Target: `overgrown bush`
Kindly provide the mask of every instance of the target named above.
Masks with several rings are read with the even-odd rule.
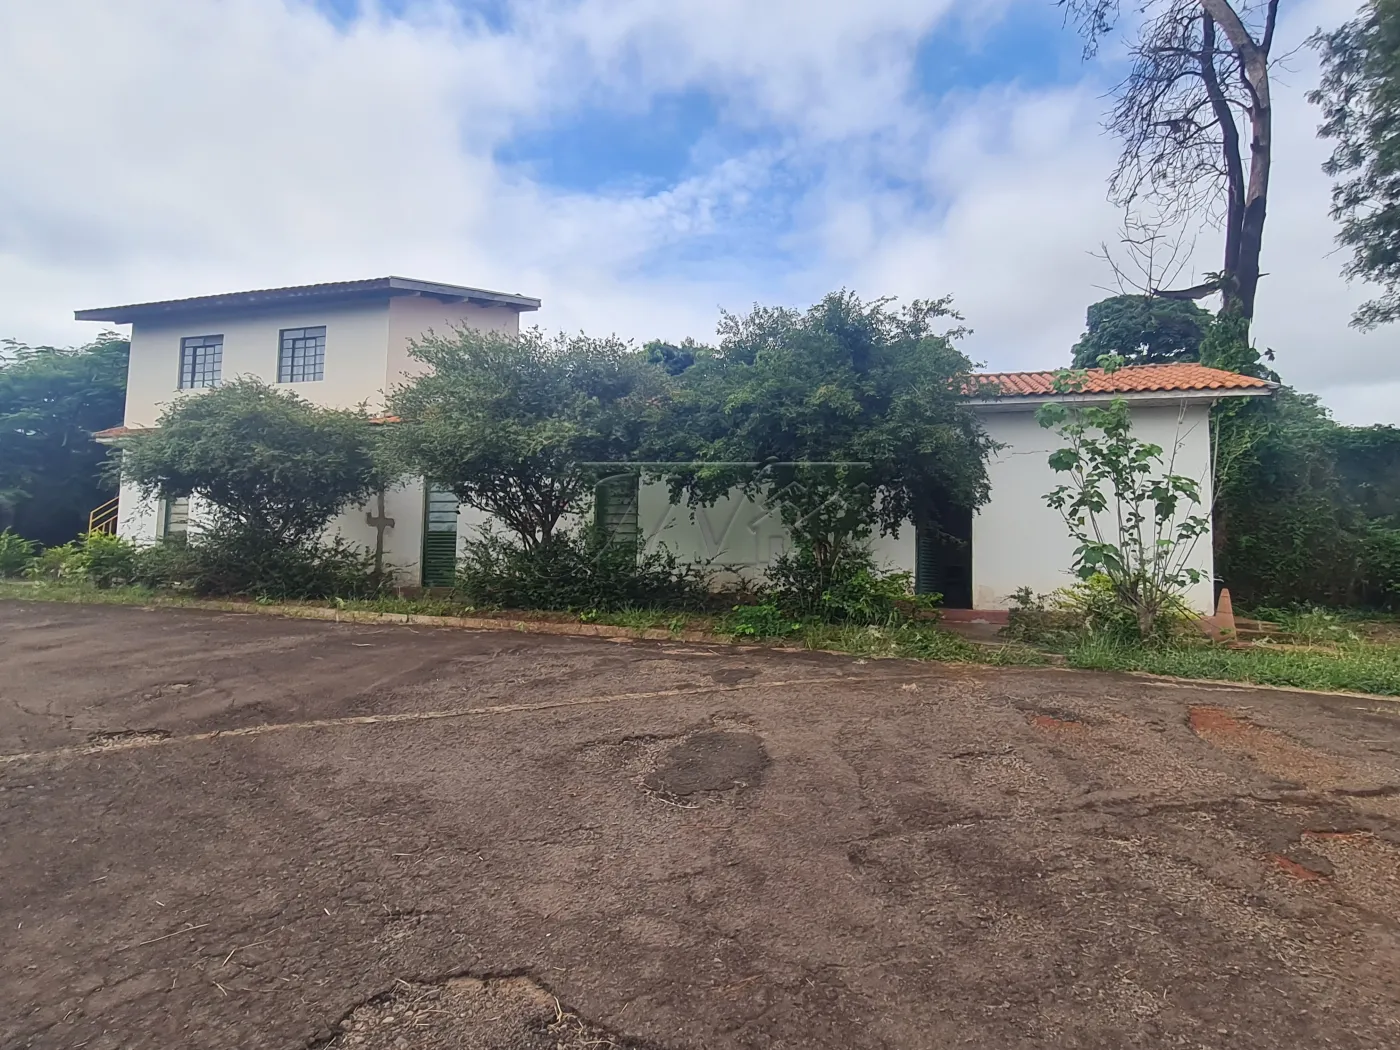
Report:
[[[1384,608],[1400,608],[1400,529],[1373,524],[1362,539],[1360,575],[1363,591],[1371,603]]]
[[[66,544],[46,548],[27,565],[24,574],[33,579],[52,580],[85,581],[104,589],[133,583],[137,553],[135,545],[115,535],[99,532],[92,532]]]
[[[920,614],[931,619],[941,596],[934,594],[916,595],[909,572],[880,570],[865,547],[850,543],[829,567],[814,555],[806,544],[798,542],[792,550],[774,559],[767,569],[767,585],[761,596],[787,617],[835,624],[886,625],[904,622]]]
[[[785,613],[776,605],[771,602],[763,602],[755,605],[736,605],[723,620],[721,628],[725,633],[741,638],[779,638],[794,635],[802,629],[802,622]]]
[[[1143,639],[1135,610],[1123,603],[1112,578],[1100,573],[1048,595],[1037,595],[1028,588],[1021,588],[1011,596],[1012,605],[1003,635],[1013,639],[1057,647],[1079,643],[1087,638],[1103,639],[1118,644],[1140,643]],[[1181,598],[1173,598],[1164,605],[1156,618],[1154,634],[1145,640],[1161,642],[1181,635],[1194,616]]]
[[[23,538],[7,528],[0,535],[0,578],[10,578],[22,575],[34,559],[36,546],[33,542]]]
[[[194,574],[184,581],[195,594],[203,596],[239,596],[276,599],[371,598],[388,589],[389,579],[375,570],[373,553],[337,537],[327,543],[307,540],[291,545],[268,545],[260,534],[229,528],[202,530],[190,539],[183,566]],[[177,565],[177,555],[170,553],[163,555],[165,568]]]
[[[200,567],[196,550],[189,543],[184,535],[171,535],[155,543],[138,548],[134,561],[131,583],[157,590],[193,590],[200,575]]]
[[[47,547],[25,568],[25,576],[38,580],[76,579],[84,575],[85,569],[82,559],[82,549],[81,542],[75,540],[65,544]]]
[[[1085,618],[1079,613],[1059,606],[1055,595],[1038,594],[1029,587],[1021,587],[1009,597],[1011,604],[1009,609],[1007,626],[1000,632],[1004,637],[1019,641],[1050,645],[1071,643],[1085,633]]]
[[[133,543],[117,535],[103,532],[90,532],[81,540],[81,551],[78,561],[78,569],[87,580],[99,588],[104,589],[131,583],[135,571],[137,548]]]
[[[669,549],[640,550],[635,544],[611,540],[595,528],[575,533],[558,532],[532,550],[488,528],[466,542],[457,577],[457,591],[472,605],[496,608],[609,611],[632,607],[698,608],[708,601],[707,579],[700,567],[680,562]]]

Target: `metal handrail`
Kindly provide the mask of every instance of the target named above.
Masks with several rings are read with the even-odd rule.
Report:
[[[119,510],[119,496],[106,501],[90,513],[88,532],[102,532],[115,534],[117,530],[117,525]]]

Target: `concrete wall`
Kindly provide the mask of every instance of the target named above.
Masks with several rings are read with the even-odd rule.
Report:
[[[736,490],[709,507],[692,508],[671,503],[665,482],[649,481],[642,484],[639,501],[639,528],[650,550],[665,545],[683,560],[707,564],[715,573],[715,584],[721,585],[762,579],[769,562],[789,550],[791,537],[776,512]],[[915,552],[913,525],[901,529],[898,537],[872,535],[869,546],[877,564],[886,569],[913,572]]]
[[[464,327],[513,335],[519,332],[519,313],[514,309],[500,305],[486,306],[463,302],[445,303],[429,297],[417,296],[401,296],[389,300],[387,360],[381,387],[386,392],[400,385],[406,378],[421,374],[427,367],[409,355],[409,347],[413,341],[431,332],[441,335],[449,335],[452,329]]]
[[[989,436],[1007,447],[990,458],[991,500],[973,516],[973,606],[980,609],[1006,608],[1013,591],[1025,585],[1037,592],[1049,592],[1075,582],[1070,572],[1075,545],[1060,514],[1046,505],[1043,496],[1065,480],[1050,469],[1046,458],[1063,443],[1053,432],[1039,427],[1030,411],[986,412],[982,418]],[[1211,497],[1209,410],[1204,403],[1178,406],[1134,408],[1134,435],[1161,446],[1169,463],[1175,453],[1173,472],[1193,478],[1200,484],[1205,508],[1209,508]],[[1205,575],[1187,594],[1188,603],[1199,612],[1214,613],[1212,537],[1208,533],[1197,541],[1189,564]]]
[[[255,312],[241,312],[175,321],[144,322],[133,325],[125,424],[129,426],[154,426],[164,407],[177,397],[200,394],[199,390],[182,391],[178,388],[181,338],[217,334],[223,335],[222,377],[225,382],[243,374],[276,383],[281,329],[326,326],[324,380],[284,384],[287,388],[310,402],[327,407],[352,408],[366,401],[373,411],[382,405],[389,340],[389,308],[382,302],[320,305]]]
[[[223,335],[221,378],[226,381],[246,374],[276,384],[281,329],[326,326],[324,380],[281,385],[311,402],[325,407],[354,408],[364,402],[372,413],[382,409],[385,392],[422,367],[407,354],[410,342],[431,330],[443,333],[462,325],[514,334],[519,332],[519,313],[510,307],[443,302],[429,297],[405,296],[363,303],[331,304],[212,314],[189,320],[146,322],[133,325],[125,424],[133,427],[154,426],[164,408],[178,397],[198,396],[203,390],[179,390],[180,341],[187,336]],[[386,513],[396,524],[385,533],[385,562],[406,585],[418,584],[421,568],[424,490],[420,479],[408,479],[386,493]],[[156,500],[143,501],[132,484],[120,486],[118,534],[138,542],[154,542],[159,536],[160,509]],[[326,532],[372,550],[377,532],[365,519],[378,505],[374,502],[348,510],[331,522]],[[191,525],[197,527],[200,517],[196,500],[191,505]]]

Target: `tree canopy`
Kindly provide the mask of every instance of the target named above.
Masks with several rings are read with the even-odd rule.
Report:
[[[1130,69],[1113,94],[1114,104],[1106,125],[1123,143],[1119,161],[1110,181],[1110,198],[1129,209],[1145,207],[1166,226],[1194,222],[1204,216],[1218,219],[1225,231],[1221,269],[1196,286],[1177,289],[1146,288],[1146,292],[1192,300],[1220,292],[1223,313],[1253,318],[1273,153],[1270,64],[1279,0],[1145,0],[1129,9],[1137,30],[1129,44]],[[1122,0],[1056,0],[1081,29],[1089,53],[1116,27],[1123,9]]]
[[[530,551],[548,543],[565,514],[585,511],[598,481],[609,472],[603,465],[633,459],[650,421],[658,416],[666,373],[638,350],[615,338],[548,336],[535,328],[514,336],[463,328],[449,335],[432,335],[416,343],[410,352],[430,370],[390,395],[390,408],[404,422],[386,429],[385,442],[395,468],[453,489],[461,502],[500,519]]]
[[[64,543],[85,530],[90,510],[113,494],[113,485],[103,477],[102,466],[108,451],[92,439],[92,433],[123,422],[129,343],[113,333],[105,333],[93,343],[77,348],[32,347],[9,340],[0,354],[0,529],[11,525],[22,534],[46,544]]]
[[[1113,296],[1092,304],[1087,311],[1085,332],[1073,348],[1073,368],[1094,368],[1102,355],[1119,354],[1130,365],[1199,360],[1201,343],[1214,317],[1210,312],[1189,301],[1130,294]]]
[[[1352,324],[1366,329],[1400,319],[1400,0],[1370,0],[1356,18],[1332,32],[1313,37],[1321,50],[1323,71],[1320,87],[1308,97],[1324,109],[1324,121],[1318,133],[1337,142],[1324,170],[1338,180],[1334,186],[1332,214],[1341,224],[1338,241],[1353,252],[1345,271],[1349,276],[1374,281],[1381,286],[1381,295],[1357,309]]]
[[[363,502],[380,484],[369,421],[363,413],[317,407],[288,391],[277,390],[253,378],[239,378],[212,390],[182,397],[164,411],[154,432],[133,436],[122,442],[122,475],[138,484],[144,495],[170,499],[194,495],[213,506],[217,525],[252,536],[271,546],[293,547],[316,540],[336,513]]]
[[[917,301],[895,310],[886,299],[866,303],[850,292],[832,293],[807,311],[756,307],[746,315],[724,315],[718,347],[697,352],[695,363],[680,374],[665,432],[667,458],[693,465],[673,471],[673,487],[700,503],[712,501],[737,483],[772,504],[799,543],[809,546],[820,564],[875,527],[893,534],[908,520],[938,527],[950,506],[975,507],[988,498],[985,458],[991,446],[963,395],[971,385],[971,363],[952,343],[962,328],[942,331],[935,326],[940,319],[960,320],[947,300]]]

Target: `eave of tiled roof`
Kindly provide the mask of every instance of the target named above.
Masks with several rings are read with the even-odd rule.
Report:
[[[1081,383],[1069,395],[1059,394],[1055,389],[1055,370],[977,374],[979,389],[973,396],[978,400],[1011,401],[1021,397],[1038,399],[1060,396],[1154,394],[1191,394],[1195,395],[1268,394],[1278,385],[1264,380],[1194,363],[1164,364],[1129,366],[1110,373],[1098,368],[1087,370]]]

